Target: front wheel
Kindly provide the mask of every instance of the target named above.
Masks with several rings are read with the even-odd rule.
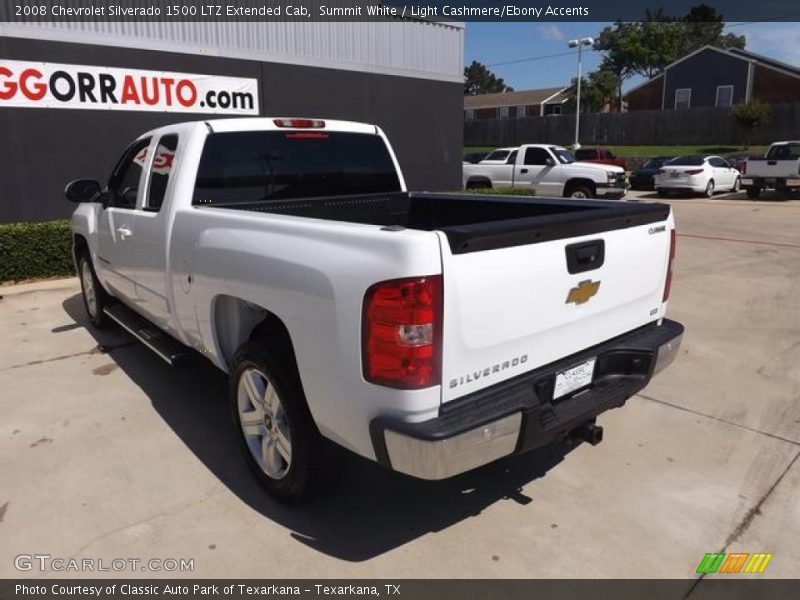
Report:
[[[78,259],[78,273],[80,280],[84,305],[91,324],[100,330],[109,327],[111,323],[109,317],[105,314],[104,309],[109,303],[110,299],[108,295],[102,287],[97,278],[88,253],[82,253]]]
[[[565,196],[570,198],[577,199],[591,199],[593,196],[592,191],[586,186],[579,185],[571,188],[566,192]]]
[[[740,177],[736,177],[735,181],[731,190],[733,193],[739,192],[741,185],[741,181]]]
[[[235,429],[246,461],[259,482],[275,498],[284,501],[294,501],[304,498],[318,480],[321,461],[321,439],[307,406],[296,370],[286,359],[276,359],[258,339],[244,345],[236,353],[230,378],[229,396]]]
[[[707,184],[704,192],[704,196],[708,198],[712,198],[714,194],[715,190],[715,186],[714,181],[712,178],[711,180],[709,180]]]

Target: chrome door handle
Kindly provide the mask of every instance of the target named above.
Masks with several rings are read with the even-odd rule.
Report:
[[[123,239],[132,235],[132,231],[127,227],[126,226],[122,226],[117,228],[117,231],[121,238]]]

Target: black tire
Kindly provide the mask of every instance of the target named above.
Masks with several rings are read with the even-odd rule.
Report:
[[[741,184],[741,178],[737,177],[731,190],[731,192],[736,193],[740,192]]]
[[[491,189],[492,185],[490,181],[486,180],[472,180],[467,182],[466,188],[467,190],[476,189]]]
[[[663,188],[657,188],[656,191],[657,195],[661,197],[667,197],[669,193],[667,189]]]
[[[574,198],[579,199],[590,199],[594,197],[592,190],[588,187],[584,185],[572,185],[565,190],[564,197]]]
[[[104,308],[111,303],[111,298],[102,287],[97,277],[90,257],[88,253],[84,251],[78,255],[78,276],[81,284],[82,296],[85,309],[90,322],[95,327],[99,329],[106,329],[112,325],[111,319],[104,313]]]
[[[247,464],[260,484],[276,499],[286,502],[298,501],[308,496],[325,479],[324,474],[323,442],[308,408],[291,351],[286,352],[268,351],[264,341],[256,339],[243,345],[235,354],[229,384],[229,399],[236,435]],[[260,448],[264,457],[263,445],[278,438],[269,433],[270,426],[276,433],[280,429],[288,439],[290,451],[290,460],[280,457],[285,473],[278,477],[269,474],[256,459],[251,448],[257,444],[257,436],[245,434],[240,415],[240,385],[244,387],[242,393],[247,394],[247,386],[243,379],[247,375],[256,375],[253,370],[265,376],[266,382],[274,388],[282,414],[265,424]]]
[[[754,200],[759,198],[761,194],[761,188],[757,186],[747,186],[746,191],[747,197]]]
[[[715,190],[715,183],[713,179],[710,179],[708,182],[703,195],[707,198],[712,198],[714,194]]]

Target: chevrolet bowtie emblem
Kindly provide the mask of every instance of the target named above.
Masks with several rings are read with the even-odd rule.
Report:
[[[586,303],[590,299],[598,292],[601,281],[593,282],[590,280],[585,280],[580,282],[577,286],[569,290],[566,301],[566,303],[572,303],[579,305]]]

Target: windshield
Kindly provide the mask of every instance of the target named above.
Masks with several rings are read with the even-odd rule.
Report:
[[[550,147],[551,152],[553,153],[562,164],[568,164],[576,162],[577,160],[574,155],[570,152],[562,148]]]
[[[795,160],[800,159],[800,144],[783,144],[781,145],[772,146],[769,150],[766,156],[767,159],[784,160]]]
[[[508,156],[510,151],[508,150],[495,150],[490,153],[484,160],[505,160]]]
[[[206,141],[197,174],[193,204],[248,203],[287,199],[383,193],[401,191],[396,170],[386,145],[378,135],[339,132],[293,131],[248,131],[211,134]]]
[[[705,157],[700,155],[689,155],[685,156],[680,156],[676,158],[669,162],[670,165],[687,166],[702,166],[705,161]]]

